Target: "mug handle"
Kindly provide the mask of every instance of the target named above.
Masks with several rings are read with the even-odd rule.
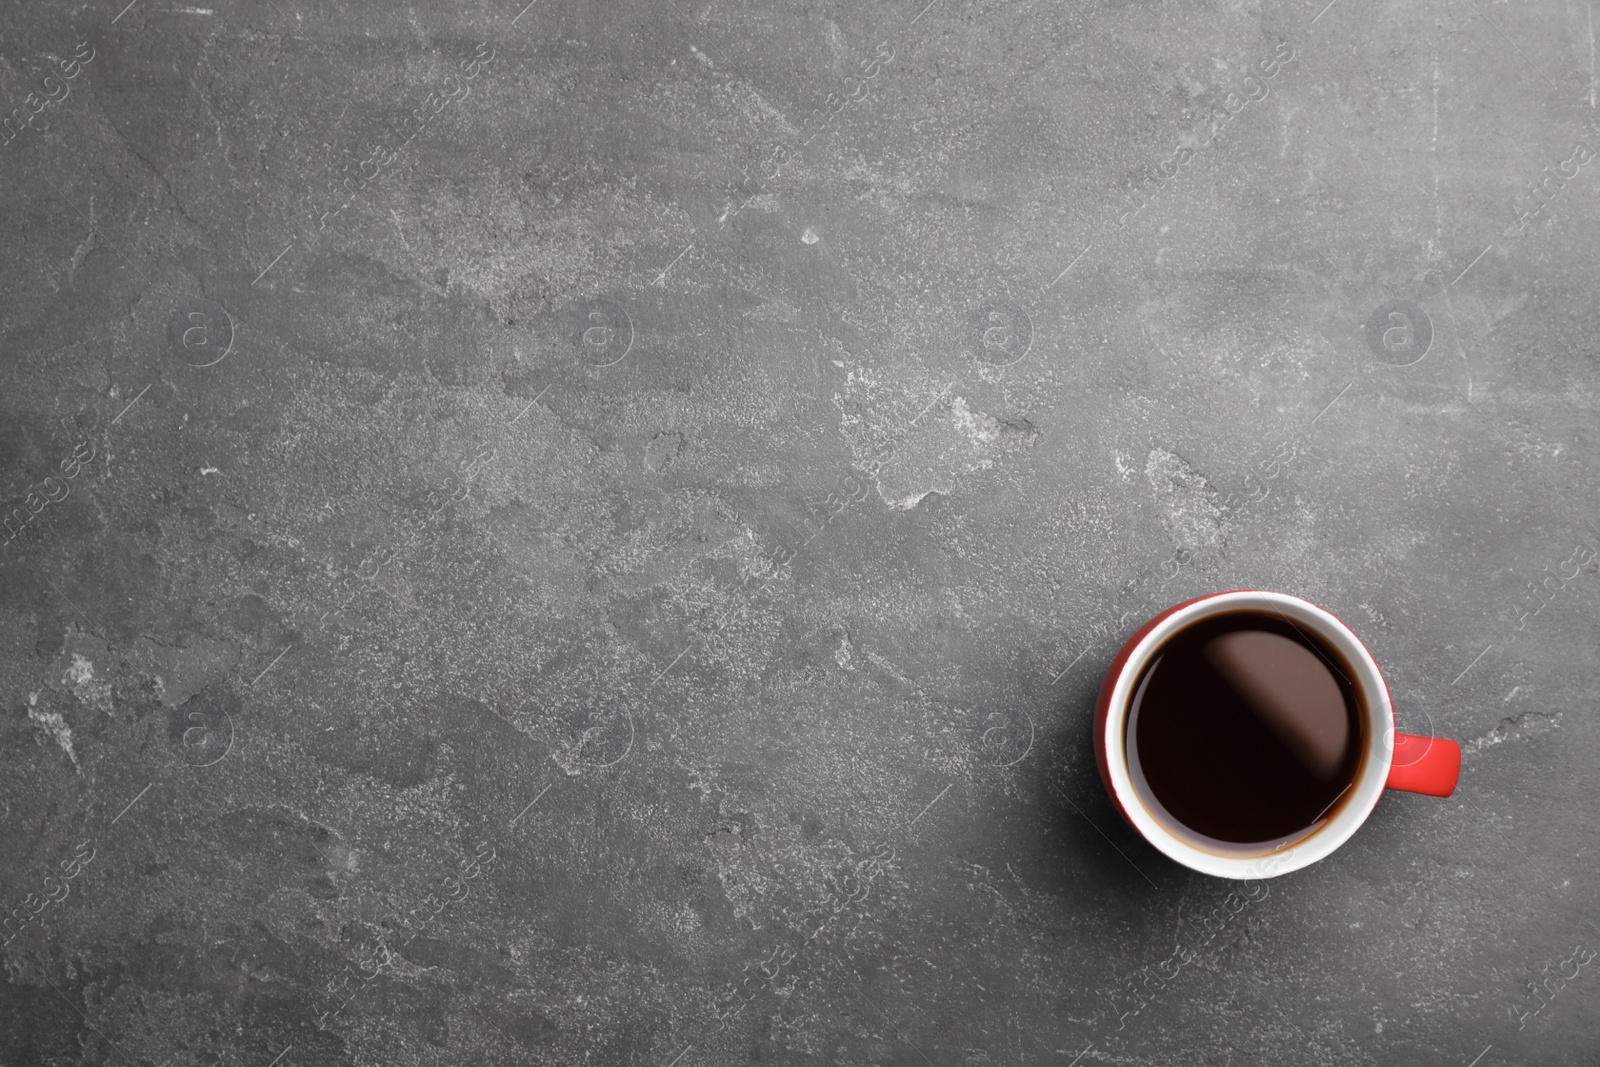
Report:
[[[1439,797],[1448,797],[1453,794],[1458,781],[1461,762],[1461,751],[1458,743],[1451,740],[1396,733],[1393,738],[1393,760],[1385,784],[1390,789]]]

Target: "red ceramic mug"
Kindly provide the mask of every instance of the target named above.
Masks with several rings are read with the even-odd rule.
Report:
[[[1215,876],[1241,879],[1269,877],[1299,869],[1333,852],[1363,824],[1386,789],[1449,797],[1457,783],[1461,757],[1459,745],[1454,741],[1396,733],[1390,694],[1374,658],[1349,627],[1327,611],[1307,601],[1286,594],[1251,590],[1236,590],[1203,597],[1173,606],[1147,622],[1129,638],[1113,659],[1100,691],[1095,722],[1096,757],[1103,782],[1123,817],[1153,846],[1184,866]],[[1241,611],[1275,614],[1326,642],[1353,668],[1365,747],[1347,799],[1325,820],[1259,854],[1210,848],[1172,819],[1150,793],[1148,785],[1130,771],[1127,738],[1129,709],[1135,687],[1153,658],[1173,635],[1190,625],[1221,614]]]

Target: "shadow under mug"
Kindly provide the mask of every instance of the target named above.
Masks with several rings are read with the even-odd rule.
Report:
[[[1099,693],[1094,734],[1096,758],[1107,791],[1124,818],[1153,846],[1183,866],[1214,876],[1239,879],[1265,878],[1291,872],[1327,856],[1349,839],[1368,817],[1386,788],[1443,797],[1455,791],[1462,752],[1455,741],[1397,733],[1389,691],[1374,658],[1349,627],[1329,612],[1305,600],[1286,594],[1254,590],[1235,590],[1205,596],[1173,606],[1151,619],[1132,635],[1114,657]],[[1131,696],[1146,667],[1174,633],[1200,620],[1241,610],[1276,615],[1326,642],[1352,667],[1364,728],[1365,747],[1355,779],[1329,818],[1262,852],[1212,850],[1169,825],[1171,816],[1157,816],[1160,806],[1130,770],[1127,748],[1127,724]]]

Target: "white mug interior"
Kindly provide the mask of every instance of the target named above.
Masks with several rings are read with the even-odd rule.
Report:
[[[1271,877],[1291,872],[1329,855],[1349,838],[1367,818],[1383,793],[1392,758],[1393,713],[1387,688],[1375,660],[1353,632],[1335,616],[1305,600],[1285,594],[1261,591],[1235,591],[1208,597],[1179,608],[1155,625],[1131,652],[1111,691],[1104,737],[1108,774],[1116,801],[1141,834],[1168,857],[1189,868],[1218,877],[1244,879]],[[1221,847],[1184,828],[1162,808],[1131,761],[1125,740],[1132,694],[1153,654],[1177,631],[1204,618],[1237,611],[1258,611],[1279,616],[1331,646],[1356,674],[1350,680],[1357,691],[1364,721],[1364,750],[1355,779],[1324,821],[1283,840],[1246,849]]]

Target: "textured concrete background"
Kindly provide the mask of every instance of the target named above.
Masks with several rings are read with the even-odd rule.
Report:
[[[393,4],[254,0],[12,3],[3,9],[0,172],[0,492],[0,910],[6,918],[0,1064],[40,1064],[1372,1064],[1600,1064],[1594,669],[1598,610],[1595,0],[1292,0],[1284,3],[678,2]],[[1092,768],[1087,711],[1110,654],[1141,617],[1189,595],[1248,584],[1311,597],[1347,619],[1385,665],[1404,728],[1464,742],[1463,786],[1452,800],[1392,795],[1341,852],[1294,876],[1236,887],[1175,868],[1118,822]]]

